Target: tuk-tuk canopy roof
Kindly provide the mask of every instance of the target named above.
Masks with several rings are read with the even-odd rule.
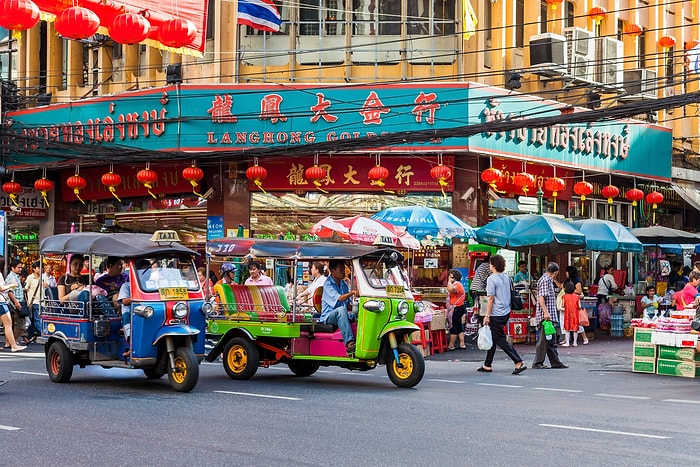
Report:
[[[81,254],[126,257],[151,256],[163,254],[198,255],[196,252],[176,242],[168,243],[158,243],[151,241],[151,234],[129,233],[90,233],[70,233],[54,235],[41,241],[40,250],[42,254]]]
[[[307,260],[318,259],[350,259],[376,252],[387,247],[382,247],[343,243],[294,241],[267,239],[245,238],[222,238],[210,240],[207,244],[207,251],[209,255],[216,257],[254,257]]]

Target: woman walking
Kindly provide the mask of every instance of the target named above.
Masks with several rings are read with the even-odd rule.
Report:
[[[453,309],[450,331],[450,340],[448,346],[448,350],[455,350],[455,343],[459,337],[459,348],[465,349],[464,333],[462,321],[462,316],[466,313],[465,300],[466,293],[464,288],[460,281],[462,277],[461,272],[455,269],[449,271],[447,288],[449,304]]]
[[[4,258],[0,258],[0,320],[3,324],[5,337],[5,349],[9,348],[13,352],[20,351],[26,349],[26,346],[18,345],[15,339],[11,314],[8,305],[7,291],[8,291],[16,287],[16,284],[5,284],[4,278],[1,271],[4,271],[5,266],[5,262]]]

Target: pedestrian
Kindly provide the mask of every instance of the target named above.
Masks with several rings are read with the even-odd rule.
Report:
[[[43,280],[47,285],[47,287],[56,287],[57,283],[56,279],[53,274],[53,265],[48,262],[44,264]]]
[[[603,267],[602,274],[598,282],[597,301],[598,305],[608,303],[608,296],[616,293],[618,288],[618,284],[616,284],[613,274],[615,270],[614,266],[608,265]]]
[[[491,273],[490,264],[490,253],[476,269],[470,284],[469,291],[474,307],[474,314],[478,316],[478,320],[481,325],[483,318],[481,315],[481,298],[485,297],[486,291],[487,280]]]
[[[16,284],[16,287],[8,291],[9,304],[12,305],[11,310],[14,337],[16,342],[21,342],[25,345],[30,343],[27,330],[25,317],[20,317],[20,312],[23,306],[26,306],[24,288],[20,277],[20,273],[22,269],[22,265],[21,261],[16,259],[10,263],[10,272],[7,276],[6,281],[9,284]]]
[[[17,286],[15,283],[9,284],[5,282],[2,272],[5,268],[5,259],[0,256],[0,320],[4,328],[5,340],[4,348],[9,349],[13,352],[20,351],[26,349],[26,346],[18,344],[14,336],[12,319],[10,310],[8,304],[9,301],[8,292]]]
[[[27,298],[27,304],[31,311],[31,326],[28,332],[28,337],[31,343],[41,334],[42,324],[41,326],[40,308],[41,292],[48,284],[42,281],[42,277],[40,274],[40,261],[35,261],[32,265],[32,273],[27,279],[25,283]]]
[[[558,324],[556,310],[556,294],[554,288],[554,280],[558,274],[559,268],[558,264],[550,261],[537,283],[537,301],[535,318],[537,325],[537,339],[535,353],[535,358],[532,367],[536,369],[544,369],[551,368],[543,362],[547,356],[552,368],[569,368],[559,358],[557,350],[557,340],[555,335],[545,335],[544,325],[544,321],[551,321],[555,326]]]
[[[579,309],[580,307],[580,301],[584,296],[583,292],[582,283],[577,270],[575,266],[571,265],[565,269],[566,278],[564,284],[571,282],[574,286],[574,293],[579,296]],[[579,325],[578,331],[578,335],[582,336],[584,345],[588,345],[589,341],[584,328],[582,325]],[[577,344],[577,336],[573,342],[575,347]]]
[[[576,293],[576,289],[572,281],[565,281],[563,285],[565,293],[563,298],[564,314],[563,324],[562,328],[564,332],[564,342],[561,347],[569,347],[570,343],[570,336],[573,331],[573,346],[577,346],[578,335],[580,331],[579,318],[579,309],[581,308],[580,295]]]
[[[517,375],[527,369],[518,353],[506,339],[504,328],[508,323],[511,310],[510,306],[511,290],[511,279],[504,273],[506,266],[506,261],[502,255],[497,254],[490,257],[490,263],[491,273],[487,280],[486,292],[488,297],[487,307],[483,321],[484,326],[489,326],[492,335],[493,345],[487,352],[484,364],[476,370],[482,372],[492,372],[492,364],[497,346],[501,348],[514,363],[515,367],[512,374]]]
[[[453,269],[449,271],[447,287],[448,293],[447,300],[452,311],[451,326],[449,330],[450,338],[448,345],[448,350],[455,350],[455,343],[459,338],[459,348],[466,349],[462,316],[466,316],[466,304],[465,306],[466,293],[463,286],[460,281],[462,277],[460,271]]]

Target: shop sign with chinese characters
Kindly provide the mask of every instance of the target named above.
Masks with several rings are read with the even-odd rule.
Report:
[[[383,188],[368,179],[368,171],[376,165],[374,157],[344,157],[340,156],[326,157],[320,156],[318,165],[326,171],[326,177],[320,180],[321,188],[329,192],[350,191],[360,191],[365,192],[389,190],[399,194],[410,192],[440,192],[440,186],[438,181],[430,177],[430,169],[439,163],[437,157],[406,158],[396,157],[383,157],[380,164],[389,170],[389,177],[385,179]],[[316,191],[314,184],[305,178],[305,170],[314,165],[313,157],[267,161],[263,164],[269,173],[263,184],[266,191],[294,192],[299,191]],[[443,156],[443,164],[452,167],[454,163],[454,156]],[[454,181],[451,177],[444,191],[451,192],[454,188]],[[249,182],[249,190],[259,190],[253,182]]]
[[[206,86],[200,85],[180,85],[83,100],[7,113],[13,129],[27,137],[8,142],[10,152],[46,150],[42,141],[98,146],[103,145],[156,150],[203,151],[225,151],[262,148],[286,148],[324,142],[337,143],[338,152],[376,151],[401,152],[483,153],[525,158],[529,160],[578,168],[603,170],[670,180],[672,134],[670,129],[631,120],[608,121],[589,124],[554,124],[546,127],[524,128],[506,132],[498,131],[498,121],[559,116],[563,104],[519,94],[510,95],[505,90],[471,83],[426,83],[339,85],[304,85],[246,84]],[[403,132],[437,131],[443,129],[442,136],[419,142],[395,140],[371,145],[371,139]],[[467,136],[459,132],[474,124],[493,124],[493,130]],[[27,155],[18,166],[48,162],[45,156]]]

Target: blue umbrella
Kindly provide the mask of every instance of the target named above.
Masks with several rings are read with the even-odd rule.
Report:
[[[635,252],[639,253],[643,251],[643,244],[633,235],[629,231],[626,227],[616,222],[599,219],[585,219],[572,221],[572,226],[585,235],[586,239],[586,250],[603,251]]]
[[[534,214],[525,214],[502,217],[493,221],[478,229],[476,239],[481,243],[487,244],[518,251],[529,252],[539,255],[553,255],[573,250],[585,248],[585,236],[574,228],[566,221],[558,217]]]
[[[457,217],[449,212],[438,209],[421,206],[404,206],[384,209],[370,217],[403,228],[416,238],[423,238],[428,235],[435,236],[467,238],[473,238],[475,234],[474,229]]]

